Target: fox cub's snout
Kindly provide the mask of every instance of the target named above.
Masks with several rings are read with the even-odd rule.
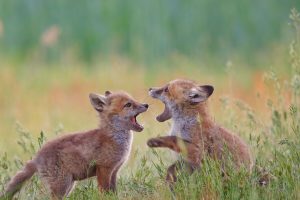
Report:
[[[96,111],[97,110],[101,118],[106,118],[109,122],[114,124],[117,127],[127,130],[131,130],[140,132],[143,130],[143,126],[138,123],[136,119],[138,115],[144,112],[148,109],[149,105],[147,104],[139,103],[126,93],[122,92],[116,93],[111,93],[110,91],[106,91],[104,96],[98,94],[92,93],[89,95],[91,103]]]

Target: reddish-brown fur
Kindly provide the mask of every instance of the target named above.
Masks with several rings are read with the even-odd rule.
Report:
[[[201,86],[192,81],[178,79],[180,80],[174,80],[162,87],[156,88],[150,88],[149,93],[151,97],[160,99],[165,105],[165,109],[163,113],[157,117],[158,121],[162,122],[172,118],[173,122],[172,129],[169,136],[159,137],[148,140],[147,144],[151,147],[166,147],[185,155],[185,164],[187,165],[191,172],[200,167],[202,161],[205,156],[209,156],[222,162],[222,171],[226,170],[224,165],[232,155],[232,161],[237,168],[244,167],[251,170],[252,166],[252,160],[249,148],[245,142],[239,137],[231,132],[215,123],[208,111],[208,108],[206,100],[213,92],[213,87],[208,85]],[[176,181],[176,171],[178,169],[179,164],[175,163],[169,167],[166,180],[171,183]]]
[[[90,99],[92,104],[99,114],[100,120],[100,125],[98,129],[67,135],[48,142],[42,147],[33,160],[29,161],[25,166],[8,184],[4,195],[10,199],[15,192],[19,190],[23,182],[37,172],[40,177],[51,193],[53,199],[62,199],[71,191],[75,181],[82,180],[96,175],[100,191],[116,190],[116,179],[118,171],[129,155],[132,141],[132,135],[131,130],[140,131],[144,130],[135,120],[137,114],[147,111],[148,105],[139,103],[127,94],[123,92],[112,93],[106,92],[105,96],[94,94],[90,94]]]

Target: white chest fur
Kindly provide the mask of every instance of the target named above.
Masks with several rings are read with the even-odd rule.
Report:
[[[113,138],[115,142],[116,142],[118,147],[115,153],[117,154],[116,156],[118,157],[120,162],[125,162],[128,158],[130,154],[131,150],[132,143],[133,137],[133,135],[131,131],[121,131],[123,132],[118,132],[114,134]]]
[[[173,120],[172,126],[171,130],[169,134],[172,135],[177,136],[190,141],[192,138],[191,128],[197,124],[197,119],[194,117],[174,117]]]

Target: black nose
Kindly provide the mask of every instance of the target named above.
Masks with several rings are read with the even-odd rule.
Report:
[[[150,106],[147,104],[143,104],[144,107],[147,108]]]

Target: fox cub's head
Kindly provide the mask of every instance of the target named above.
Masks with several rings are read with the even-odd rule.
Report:
[[[172,81],[161,87],[149,88],[149,95],[154,98],[161,100],[165,104],[165,108],[163,113],[159,115],[156,119],[161,122],[168,120],[172,117],[172,111],[180,109],[180,110],[185,109],[193,109],[199,104],[206,101],[208,97],[212,94],[214,90],[213,86],[207,85],[199,85],[195,82],[188,80],[178,79]]]
[[[145,112],[148,108],[148,104],[143,104],[136,101],[128,94],[124,92],[120,92],[112,93],[106,90],[105,95],[101,95],[92,93],[89,96],[91,103],[95,110],[99,112],[100,118],[107,120],[105,123],[110,123],[114,127],[120,130],[133,130],[139,132],[143,130],[143,126],[142,126],[137,122],[136,117],[141,113]]]

